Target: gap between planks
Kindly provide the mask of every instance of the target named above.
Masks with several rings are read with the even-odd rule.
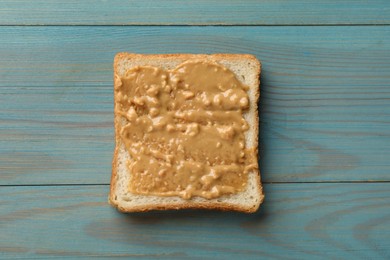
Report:
[[[158,24],[136,23],[131,23],[127,24],[0,24],[0,27],[128,27],[133,26],[156,27],[299,27],[340,27],[361,26],[365,26],[369,27],[376,26],[389,26],[390,23],[369,24],[361,23],[339,24],[301,24],[297,23],[291,24],[239,24],[219,23],[215,23],[207,24],[209,23],[179,24]]]

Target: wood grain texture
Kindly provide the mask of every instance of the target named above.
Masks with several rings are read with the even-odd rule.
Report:
[[[390,183],[374,184],[269,184],[265,186],[266,200],[258,213],[251,215],[227,212],[189,211],[137,214],[128,215],[119,213],[107,204],[108,186],[38,187],[0,187],[0,196],[2,200],[0,206],[0,258],[43,258],[66,257],[77,258],[89,256],[110,257],[116,256],[177,259],[187,258],[198,259],[232,259],[245,256],[246,259],[259,258],[298,259],[328,259],[332,258],[353,259],[388,259],[390,255]]]
[[[67,1],[53,0],[38,0],[33,2],[26,0],[2,0],[0,4],[0,25],[7,25],[173,25],[213,25],[217,24],[230,25],[298,25],[312,24],[329,25],[352,24],[390,24],[390,2],[385,0],[339,0],[322,1],[312,0],[281,0],[241,1],[233,0],[229,1],[205,0],[183,2],[178,0],[150,1],[131,0],[95,1],[91,0],[81,1],[71,0]]]
[[[188,52],[196,53],[239,52],[255,54],[263,63],[260,105],[261,132],[260,137],[260,162],[264,182],[345,181],[390,181],[390,30],[390,26],[316,27],[309,26],[301,27],[111,27],[55,27],[0,27],[0,40],[0,185],[27,184],[89,184],[108,184],[111,170],[110,162],[113,146],[112,64],[114,53],[121,51],[128,51],[144,53],[165,53]]]
[[[89,258],[110,259],[117,257],[141,259],[390,259],[390,0],[331,0],[325,1],[307,0],[189,1],[167,0],[155,1],[115,0],[109,1],[1,0],[0,8],[0,259],[72,259]],[[148,53],[209,53],[222,52],[255,54],[262,62],[260,113],[260,165],[265,188],[266,199],[259,212],[252,215],[229,212],[196,211],[164,212],[126,215],[119,213],[107,204],[113,147],[113,119],[112,63],[114,54],[121,51]],[[343,181],[357,183],[336,183]]]
[[[231,53],[251,53],[257,55],[263,62],[263,74],[268,82],[286,87],[317,88],[326,88],[338,89],[339,85],[347,84],[351,87],[363,88],[369,84],[376,87],[381,87],[387,82],[390,41],[390,26],[345,26],[341,27],[327,26],[278,26],[256,27],[250,26],[226,27],[138,26],[123,27],[111,26],[69,26],[27,27],[1,26],[0,31],[0,69],[0,86],[47,86],[51,87],[64,86],[106,86],[112,83],[112,62],[114,54],[121,51],[145,53],[174,53],[178,52],[201,53],[226,52]]]

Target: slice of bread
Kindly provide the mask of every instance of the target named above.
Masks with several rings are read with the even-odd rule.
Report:
[[[112,165],[112,172],[109,202],[123,212],[193,208],[228,210],[240,211],[250,213],[256,211],[264,199],[259,170],[252,170],[248,175],[248,182],[245,190],[231,195],[225,195],[212,199],[207,199],[200,197],[194,197],[190,199],[186,199],[176,196],[171,197],[133,194],[128,191],[128,185],[131,178],[131,174],[128,169],[127,162],[130,158],[130,156],[121,140],[119,132],[120,126],[125,123],[125,119],[117,113],[115,113],[115,148]],[[259,124],[257,103],[259,96],[259,78],[261,66],[259,62],[254,55],[238,54],[215,54],[211,55],[195,54],[174,54],[146,55],[127,53],[119,53],[115,56],[114,65],[114,87],[120,85],[120,78],[131,68],[137,66],[152,66],[159,67],[166,70],[171,70],[180,64],[188,60],[195,59],[209,60],[220,64],[231,70],[241,82],[249,87],[248,94],[250,102],[249,108],[243,115],[245,119],[249,124],[249,130],[245,132],[246,148],[255,148],[257,156],[258,136],[258,128]],[[116,107],[118,101],[114,99],[114,106]]]

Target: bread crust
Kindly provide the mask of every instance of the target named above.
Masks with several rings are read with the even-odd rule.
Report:
[[[164,204],[150,203],[146,205],[133,206],[130,208],[120,206],[116,196],[115,189],[117,186],[118,173],[117,164],[120,140],[119,129],[117,122],[119,119],[117,115],[115,115],[115,107],[117,103],[114,97],[115,147],[113,157],[112,166],[112,170],[109,199],[109,203],[122,212],[144,212],[154,210],[167,210],[190,209],[204,209],[211,210],[234,211],[238,211],[246,213],[252,213],[257,211],[264,198],[264,194],[261,181],[260,169],[256,170],[257,174],[255,176],[257,188],[260,193],[259,204],[249,207],[223,202],[195,202],[191,200],[173,204]],[[261,63],[254,55],[248,54],[230,54],[220,53],[208,55],[209,54],[139,54],[122,52],[115,55],[113,67],[114,71],[114,89],[117,84],[115,78],[119,70],[120,62],[124,59],[130,60],[131,59],[154,60],[157,58],[170,60],[175,59],[180,60],[180,62],[191,59],[200,59],[217,61],[225,60],[246,59],[250,60],[256,64],[255,101],[255,114],[254,118],[255,126],[255,143],[258,144],[259,123],[258,109],[258,105],[260,94],[260,83]],[[256,157],[258,157],[258,145],[255,148]]]

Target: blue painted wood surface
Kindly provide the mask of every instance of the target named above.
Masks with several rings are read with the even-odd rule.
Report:
[[[264,182],[344,181],[389,180],[390,159],[390,27],[357,26],[347,27],[321,26],[263,27],[70,27],[0,27],[0,52],[0,102],[1,106],[0,149],[4,170],[0,184],[108,184],[113,141],[112,59],[115,53],[124,50],[147,53],[192,52],[200,53],[229,52],[248,52],[256,55],[263,63],[260,105],[261,130],[260,134],[261,166]]]
[[[0,3],[0,258],[110,258],[115,257],[183,259],[256,259],[263,258],[298,259],[389,259],[390,253],[390,1],[283,1],[197,1],[179,5],[177,1],[76,1],[43,1],[5,0]],[[262,61],[260,113],[260,163],[266,194],[265,204],[253,215],[225,212],[189,211],[124,215],[119,213],[107,204],[113,144],[112,58],[118,51],[149,53],[211,53],[215,52],[252,53]],[[217,24],[250,26],[192,26]]]
[[[329,0],[325,1],[309,0],[248,0],[244,1],[236,0],[223,1],[215,0],[182,1],[178,0],[162,0],[158,1],[146,0],[115,0],[105,1],[85,0],[81,1],[75,0],[64,1],[60,0],[1,0],[0,5],[0,24],[7,25],[146,25],[242,25],[308,25],[373,24],[390,24],[390,2],[386,0]]]
[[[1,187],[0,194],[2,201],[0,208],[0,257],[39,258],[120,257],[182,259],[257,259],[261,258],[294,259],[368,259],[388,259],[390,255],[390,205],[388,199],[390,195],[389,183],[331,184],[265,184],[266,200],[260,211],[254,214],[248,214],[225,212],[191,211],[137,214],[122,214],[107,205],[108,186],[9,187]]]

